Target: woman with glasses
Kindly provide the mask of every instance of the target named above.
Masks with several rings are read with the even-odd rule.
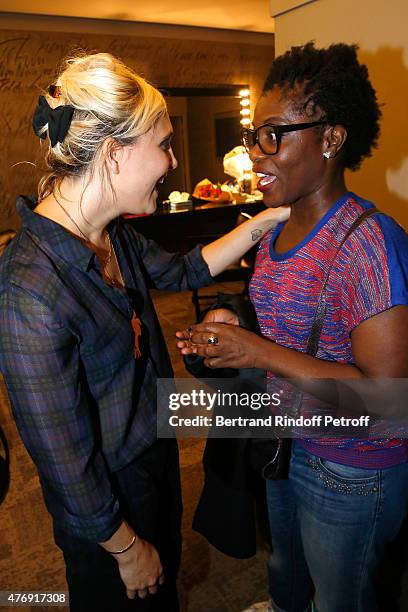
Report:
[[[180,524],[181,510],[177,442],[173,439],[156,439],[156,384],[158,377],[172,377],[171,363],[148,289],[152,285],[160,289],[177,290],[200,288],[251,247],[258,238],[288,216],[288,209],[264,211],[220,240],[184,255],[170,254],[120,221],[123,214],[152,214],[156,208],[158,186],[177,164],[172,149],[172,128],[164,99],[160,92],[110,54],[76,55],[67,61],[56,82],[40,99],[32,120],[35,134],[46,141],[45,152],[48,171],[40,182],[38,201],[19,197],[17,205],[23,226],[0,260],[0,362],[19,432],[38,470],[47,508],[53,517],[54,535],[66,562],[71,611],[77,612],[130,610],[172,612],[178,610],[176,579],[180,554]]]
[[[365,66],[359,63],[355,46],[338,44],[319,50],[310,42],[302,47],[295,47],[274,61],[254,113],[253,129],[243,129],[243,138],[267,206],[272,208],[284,204],[292,206],[290,219],[262,238],[250,287],[251,300],[256,310],[261,336],[227,322],[225,312],[211,312],[211,318],[196,326],[190,339],[196,346],[187,345],[187,334],[179,332],[179,345],[184,355],[193,352],[205,357],[207,367],[264,368],[270,378],[303,379],[304,389],[312,379],[348,379],[403,378],[408,376],[408,237],[402,228],[386,214],[373,214],[373,204],[346,189],[345,170],[356,170],[377,143],[381,112]],[[272,610],[280,612],[303,612],[311,609],[312,598],[319,612],[373,612],[379,610],[372,581],[387,544],[396,537],[408,507],[408,440],[395,437],[361,438],[345,436],[302,437],[293,441],[287,479],[266,481],[272,547],[269,568],[271,602],[257,604],[247,610]],[[314,317],[325,280],[325,312],[316,350],[309,350]]]

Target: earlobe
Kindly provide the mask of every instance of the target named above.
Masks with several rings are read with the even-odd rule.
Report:
[[[120,147],[110,138],[106,143],[105,155],[105,159],[108,166],[110,170],[113,174],[119,174],[120,170],[119,158],[120,154]]]
[[[331,127],[329,132],[326,136],[324,140],[324,147],[323,156],[327,159],[337,156],[340,152],[347,138],[347,131],[345,127],[341,125],[336,125]]]
[[[113,159],[112,158],[110,165],[112,173],[118,175],[120,172],[119,162],[117,160]]]

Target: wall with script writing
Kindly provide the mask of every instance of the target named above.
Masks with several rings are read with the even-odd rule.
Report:
[[[160,26],[155,29],[125,26],[112,22],[111,28],[106,21],[98,30],[97,20],[67,20],[56,18],[42,20],[31,17],[7,23],[7,29],[0,30],[0,148],[1,155],[0,174],[0,229],[19,226],[19,221],[15,212],[15,196],[21,193],[35,195],[42,166],[41,158],[45,148],[32,132],[31,119],[39,95],[54,81],[57,67],[65,57],[79,50],[108,52],[117,56],[159,87],[216,87],[220,85],[246,83],[250,86],[253,102],[260,93],[265,75],[273,58],[273,35],[247,35],[244,41],[232,35],[212,38],[200,28],[183,28],[180,37],[172,27]]]

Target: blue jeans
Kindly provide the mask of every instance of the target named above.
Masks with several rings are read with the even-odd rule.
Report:
[[[342,465],[311,455],[294,442],[288,481],[267,481],[267,500],[273,551],[269,563],[270,594],[278,611],[299,612],[306,610],[313,595],[318,612],[377,612],[377,606],[373,582],[374,574],[387,544],[397,536],[407,511],[408,503],[408,463],[382,470],[361,469]]]

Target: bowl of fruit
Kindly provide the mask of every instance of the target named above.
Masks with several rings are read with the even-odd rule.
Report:
[[[208,179],[204,179],[198,183],[195,187],[192,195],[196,200],[200,200],[206,202],[227,202],[232,201],[233,198],[231,192],[223,185],[219,183],[218,184],[214,184],[210,181]]]

